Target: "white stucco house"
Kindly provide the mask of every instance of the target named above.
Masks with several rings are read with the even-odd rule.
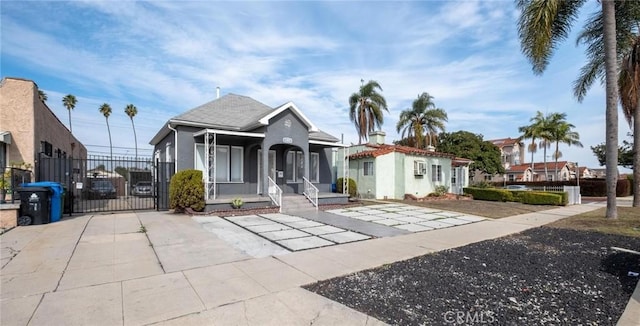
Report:
[[[450,154],[404,146],[384,144],[384,132],[379,131],[371,134],[369,144],[357,145],[342,149],[336,157],[341,158],[346,156],[347,163],[339,162],[335,164],[336,174],[342,176],[343,166],[348,165],[347,175],[355,181],[361,198],[390,199],[404,199],[406,194],[418,197],[423,197],[435,191],[436,187],[441,185],[448,187],[448,192],[461,194],[463,188],[468,186],[469,180],[469,166],[473,161],[456,157]]]

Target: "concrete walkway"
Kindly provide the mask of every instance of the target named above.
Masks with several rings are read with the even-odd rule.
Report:
[[[142,325],[152,324],[185,325],[215,324],[230,325],[374,325],[383,323],[338,303],[302,289],[302,285],[436,251],[503,236],[539,226],[568,216],[596,209],[600,205],[583,205],[560,208],[495,220],[487,220],[451,228],[374,239],[255,259],[207,230],[202,224],[187,216],[156,212],[82,216],[47,225],[19,227],[0,237],[2,259],[0,325]]]

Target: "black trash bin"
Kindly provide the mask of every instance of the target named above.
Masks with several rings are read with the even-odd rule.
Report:
[[[45,224],[50,223],[50,217],[52,190],[46,187],[22,187],[17,189],[20,197],[20,212],[17,225],[23,226],[35,224]]]

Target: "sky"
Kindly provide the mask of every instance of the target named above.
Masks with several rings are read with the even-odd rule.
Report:
[[[530,64],[521,53],[516,24],[519,14],[513,1],[451,1],[372,2],[350,1],[253,1],[249,2],[169,1],[140,2],[136,1],[99,2],[93,1],[0,1],[0,70],[2,77],[19,77],[33,80],[48,96],[47,105],[68,126],[68,116],[61,99],[67,94],[75,95],[78,102],[72,114],[73,134],[88,147],[90,154],[108,155],[109,143],[105,120],[97,109],[106,102],[114,111],[109,118],[115,155],[133,156],[135,144],[130,120],[123,110],[128,103],[138,107],[138,115],[134,118],[140,155],[152,155],[150,140],[170,118],[216,98],[216,86],[222,95],[232,93],[247,96],[273,107],[292,101],[319,128],[349,143],[358,143],[357,131],[349,118],[348,96],[358,91],[362,80],[380,82],[388,107],[382,127],[388,143],[401,138],[395,128],[401,111],[410,108],[413,100],[421,93],[429,92],[437,106],[448,113],[447,132],[463,130],[483,135],[484,140],[519,136],[518,127],[528,124],[537,111],[566,113],[568,122],[574,124],[584,148],[561,145],[562,159],[599,169],[599,164],[589,147],[605,142],[605,105],[604,86],[595,83],[582,103],[577,102],[572,93],[572,85],[585,61],[584,47],[575,45],[576,36],[586,19],[601,7],[597,1],[588,2],[583,8],[569,38],[559,47],[543,75],[534,75]],[[629,140],[630,127],[619,113],[619,141]],[[543,151],[537,151],[534,161],[543,162]]]

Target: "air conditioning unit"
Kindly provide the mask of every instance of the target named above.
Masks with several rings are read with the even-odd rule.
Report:
[[[414,175],[417,176],[422,176],[426,174],[426,163],[423,161],[414,161]]]

